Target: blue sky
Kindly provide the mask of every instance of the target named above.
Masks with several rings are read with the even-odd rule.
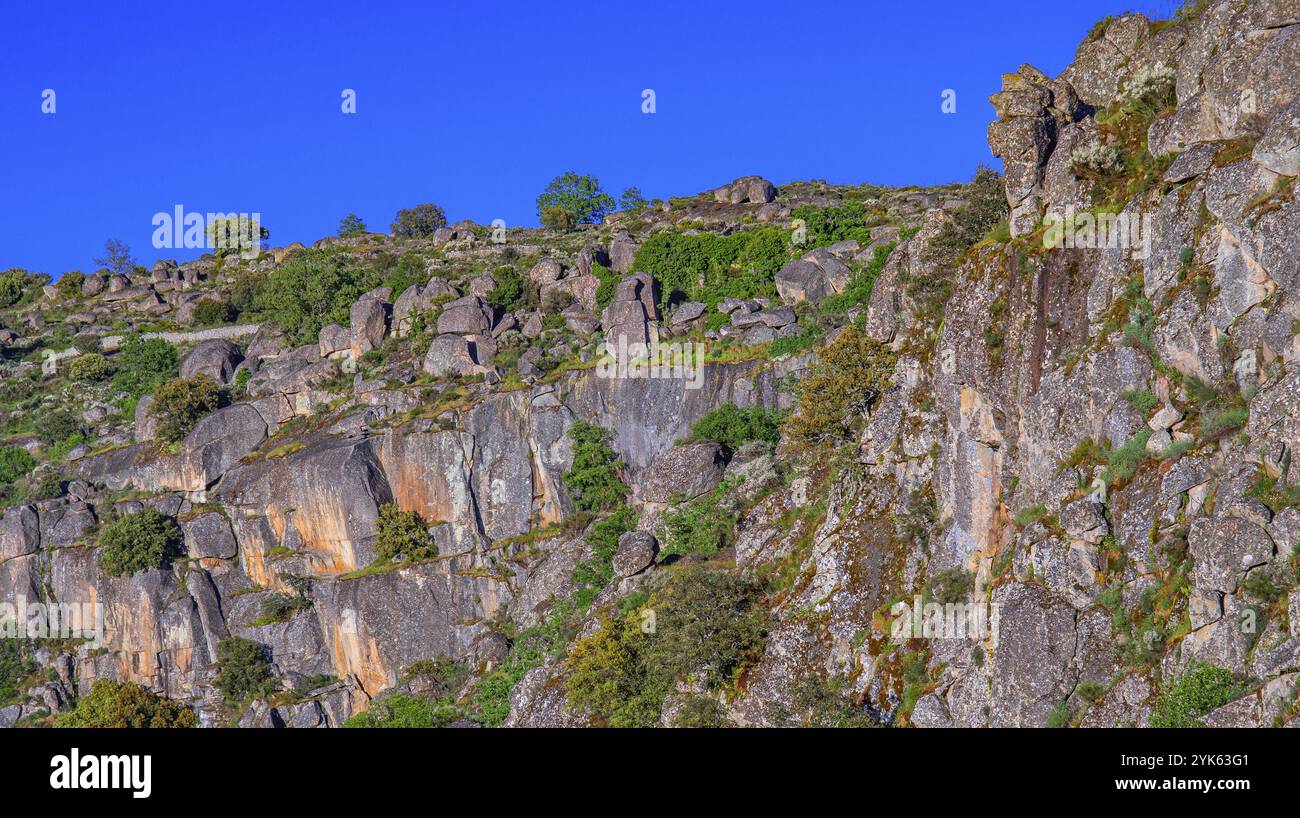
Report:
[[[649,197],[692,194],[753,172],[781,182],[818,178],[837,183],[928,184],[967,180],[978,163],[993,163],[985,138],[1000,75],[1028,62],[1053,75],[1064,68],[1095,19],[1135,5],[1131,2],[815,2],[646,2],[489,4],[481,2],[247,3],[9,3],[0,46],[0,267],[18,266],[52,274],[93,267],[107,237],[122,238],[142,263],[199,254],[151,247],[153,214],[182,205],[187,211],[259,212],[275,246],[333,234],[345,213],[358,212],[372,229],[387,230],[395,210],[429,200],[443,205],[450,218],[535,226],[534,198],[552,177],[567,169],[596,175],[612,194],[635,184]],[[357,114],[341,113],[342,89],[356,90]],[[957,114],[941,113],[943,89],[956,91]],[[641,113],[642,90],[656,91],[656,114]],[[56,91],[56,114],[41,113],[42,91]]]

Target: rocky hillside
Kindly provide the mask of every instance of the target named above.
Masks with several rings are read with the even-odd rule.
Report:
[[[253,726],[832,725],[957,726],[1270,725],[1295,721],[1300,662],[1300,477],[1289,468],[1300,425],[1300,204],[1300,2],[1223,0],[1189,4],[1171,21],[1132,16],[1101,20],[1057,79],[1026,65],[1004,77],[988,139],[1006,174],[981,171],[970,184],[920,190],[740,179],[711,192],[631,208],[574,229],[496,229],[466,222],[403,235],[363,234],[237,256],[48,278],[14,270],[0,276],[2,321],[0,601],[102,605],[104,638],[0,639],[0,726],[101,723],[103,704],[131,700],[157,722]],[[900,603],[988,611],[996,626],[979,632],[899,633]],[[625,343],[703,345],[699,376],[646,377]]]

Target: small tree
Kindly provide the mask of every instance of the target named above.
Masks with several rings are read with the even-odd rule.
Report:
[[[632,186],[625,189],[620,198],[619,203],[619,209],[624,211],[639,212],[645,209],[649,204],[637,187]]]
[[[48,447],[63,441],[80,431],[80,427],[76,417],[67,409],[61,407],[56,409],[38,414],[34,422],[34,430],[41,443]]]
[[[548,229],[560,231],[566,231],[573,230],[576,226],[577,220],[574,214],[558,205],[547,208],[541,215],[540,220],[542,225]]]
[[[537,199],[536,210],[539,218],[544,217],[549,208],[558,207],[571,215],[577,224],[597,224],[615,207],[615,200],[602,189],[598,180],[594,176],[578,175],[570,170],[552,180]]]
[[[844,329],[834,342],[822,350],[819,360],[808,377],[800,385],[800,402],[798,412],[790,418],[790,431],[796,439],[809,443],[845,440],[860,420],[864,418],[869,407],[889,385],[895,358],[886,346],[860,333],[851,325]]]
[[[183,537],[174,520],[153,509],[144,510],[112,519],[101,528],[97,540],[100,550],[100,566],[111,576],[125,576],[142,571],[164,567],[172,557],[179,554]]]
[[[628,488],[619,476],[622,464],[608,442],[605,430],[590,423],[578,421],[569,428],[568,435],[573,442],[574,455],[571,469],[563,474],[563,480],[576,507],[582,511],[594,512],[607,511],[617,508],[627,496]]]
[[[159,438],[171,442],[179,441],[192,430],[199,420],[219,407],[220,391],[216,383],[204,375],[197,375],[190,378],[178,378],[163,383],[155,390],[149,411],[157,421]]]
[[[114,359],[117,369],[113,379],[113,386],[116,390],[126,392],[132,397],[140,397],[152,391],[157,385],[170,378],[175,377],[178,371],[178,354],[174,346],[160,338],[144,339],[138,336],[131,336],[124,343]]]
[[[85,279],[84,273],[75,270],[63,273],[56,282],[55,285],[62,298],[72,298],[80,295],[81,289]]]
[[[446,226],[447,220],[443,208],[435,204],[425,203],[412,208],[399,210],[391,227],[394,235],[412,238],[425,238],[431,236],[439,228]]]
[[[429,559],[438,556],[438,549],[429,534],[427,524],[414,512],[402,511],[396,504],[387,503],[380,505],[376,529],[375,552],[381,560],[395,561],[401,558],[408,560]]]
[[[217,650],[217,662],[219,671],[213,683],[228,704],[236,705],[254,696],[267,695],[278,689],[279,685],[273,674],[263,646],[258,642],[235,636],[220,640]]]
[[[202,326],[214,326],[224,324],[234,319],[234,312],[230,304],[224,300],[213,298],[203,298],[195,304],[193,315],[195,324]]]
[[[122,274],[134,267],[137,263],[136,259],[131,255],[129,246],[117,239],[110,239],[105,242],[105,254],[103,258],[94,259],[95,263],[115,274]]]
[[[342,219],[339,226],[337,235],[341,238],[349,238],[364,235],[367,231],[367,226],[361,218],[354,213],[350,213]]]

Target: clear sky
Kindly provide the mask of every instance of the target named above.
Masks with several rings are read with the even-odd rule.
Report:
[[[444,205],[449,218],[535,226],[534,198],[552,177],[567,169],[596,175],[613,195],[634,184],[649,198],[692,194],[752,173],[776,182],[820,178],[836,183],[929,184],[967,180],[978,163],[994,163],[985,138],[1000,75],[1027,61],[1053,76],[1065,67],[1094,20],[1129,7],[1168,13],[1170,0],[851,2],[720,0],[585,3],[389,2],[9,2],[0,39],[0,269],[17,266],[40,272],[89,271],[108,237],[126,240],[141,263],[197,257],[199,251],[154,249],[152,217],[161,211],[259,212],[275,246],[332,235],[348,211],[386,232],[396,210],[429,200]],[[357,113],[341,112],[343,89],[355,89]],[[941,113],[943,90],[956,91],[956,114]],[[642,90],[655,90],[656,113],[642,114]],[[55,91],[55,114],[41,113],[44,89]]]

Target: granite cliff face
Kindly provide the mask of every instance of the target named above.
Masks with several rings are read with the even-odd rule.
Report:
[[[1234,680],[1231,697],[1195,718],[1214,725],[1294,724],[1300,659],[1300,488],[1290,460],[1300,433],[1300,204],[1300,2],[1218,0],[1156,24],[1137,14],[1101,22],[1057,79],[1026,66],[1004,77],[988,139],[1004,165],[1005,224],[952,247],[979,194],[973,186],[916,191],[740,180],[710,193],[609,217],[603,225],[569,233],[513,229],[500,244],[465,222],[418,241],[373,235],[276,250],[255,261],[161,264],[145,275],[90,275],[75,294],[53,287],[16,309],[5,377],[22,379],[63,326],[100,339],[159,320],[185,352],[179,375],[203,374],[232,389],[228,404],[201,418],[177,445],[159,442],[146,397],[129,418],[93,389],[79,405],[84,442],[65,453],[58,496],[7,507],[0,523],[0,598],[103,604],[104,643],[37,642],[31,659],[49,668],[0,711],[0,724],[31,723],[74,706],[99,678],[135,682],[194,708],[202,725],[335,727],[398,696],[446,704],[440,723],[575,727],[633,718],[583,685],[598,649],[637,650],[612,624],[656,611],[668,634],[686,604],[671,583],[692,571],[728,575],[760,601],[762,637],[718,679],[707,657],[651,691],[631,685],[612,696],[654,702],[637,723],[766,725],[1081,726],[1164,723],[1179,679],[1213,670]],[[267,321],[191,335],[195,305],[241,280],[323,251],[365,261],[387,254],[419,259],[422,283],[368,292],[304,346]],[[723,237],[809,225],[809,215],[849,204],[868,214],[859,234],[806,250],[790,244],[762,296],[692,300],[650,264],[655,235]],[[728,404],[810,414],[807,380],[850,324],[888,368],[888,381],[843,420],[850,438],[816,443],[785,430],[779,442],[728,447],[691,433],[695,423]],[[575,423],[606,429],[635,524],[603,553],[599,523],[574,496]],[[107,521],[148,507],[178,522],[185,551],[165,566],[112,577],[101,566],[97,535]],[[680,378],[607,377],[596,342],[621,335],[642,343],[692,340],[713,346],[695,389]],[[220,645],[235,636],[259,643],[280,691],[231,704],[216,689]],[[991,612],[997,629],[929,638],[895,632],[897,604],[917,598]],[[420,516],[437,557],[390,561],[377,544],[387,506]],[[684,512],[724,522],[716,550],[677,546]],[[505,264],[520,267],[537,303],[495,307]],[[430,659],[460,668],[430,683]],[[292,600],[288,614],[268,615],[268,600]],[[607,571],[594,586],[584,565]]]

